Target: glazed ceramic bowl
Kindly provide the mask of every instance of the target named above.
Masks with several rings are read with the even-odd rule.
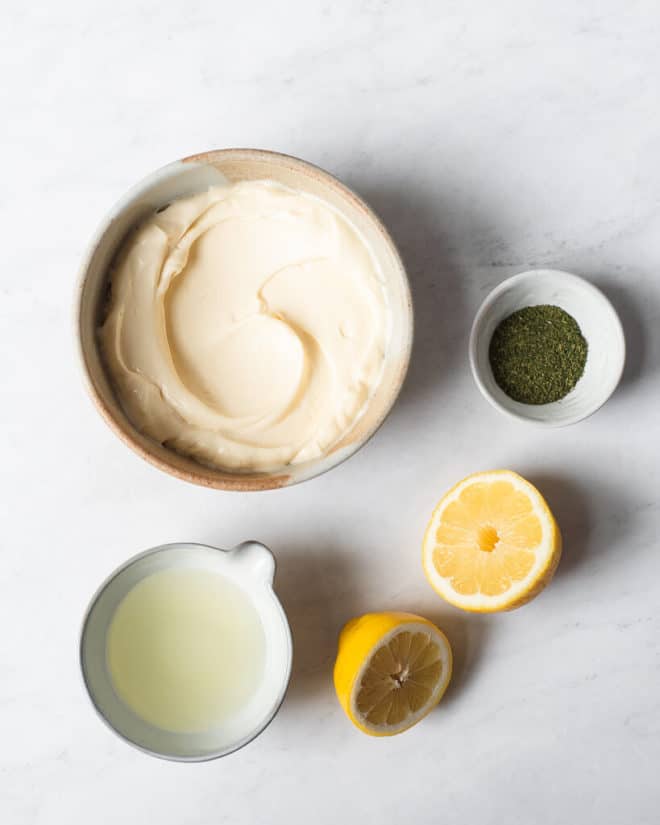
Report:
[[[94,708],[110,728],[127,742],[152,755],[178,761],[204,761],[224,756],[242,747],[260,734],[274,717],[282,703],[290,678],[292,663],[292,639],[286,615],[273,589],[275,566],[272,554],[264,545],[252,540],[227,551],[201,544],[171,544],[151,549],[132,558],[110,576],[93,597],[83,622],[80,644],[80,659],[84,683]],[[147,576],[171,569],[197,569],[219,574],[229,579],[246,595],[259,616],[264,633],[266,654],[263,677],[250,701],[236,714],[215,728],[201,732],[181,733],[158,728],[138,716],[119,698],[113,687],[106,660],[106,642],[108,630],[118,605],[131,589]]]
[[[511,277],[496,287],[486,298],[475,317],[470,338],[470,364],[475,381],[482,394],[497,410],[517,419],[548,427],[559,427],[575,423],[587,417],[600,408],[616,389],[622,374],[625,358],[625,343],[622,325],[614,308],[601,291],[581,277],[557,270],[532,270]],[[577,322],[588,345],[588,355],[583,375],[570,393],[561,400],[546,405],[526,405],[513,400],[497,385],[489,361],[489,348],[492,335],[500,322],[514,312],[525,307],[540,304],[555,305],[569,313]]]
[[[282,487],[314,477],[334,467],[354,453],[369,439],[384,420],[396,400],[406,374],[411,351],[413,324],[412,303],[406,273],[393,241],[379,219],[361,199],[331,175],[302,160],[268,151],[247,149],[227,149],[196,155],[166,166],[139,182],[113,208],[100,227],[83,262],[77,305],[77,336],[87,388],[98,410],[117,435],[140,456],[167,473],[206,487],[246,491]],[[127,233],[146,215],[180,197],[192,194],[224,181],[235,181],[269,179],[323,199],[342,214],[358,231],[367,243],[381,270],[391,314],[391,332],[386,353],[383,375],[363,414],[328,453],[316,459],[283,467],[274,472],[241,473],[211,468],[165,447],[137,430],[126,416],[114,392],[102,360],[97,334],[108,292],[108,271],[116,253]]]

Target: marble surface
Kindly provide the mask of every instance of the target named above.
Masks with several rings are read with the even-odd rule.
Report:
[[[660,254],[660,110],[658,103],[660,12],[654,0],[391,2],[380,0],[270,3],[174,2],[19,3],[9,0],[0,30],[2,168],[0,301],[1,545],[0,586],[0,819],[4,825],[318,823],[392,821],[609,825],[657,823],[660,740],[659,484]],[[159,474],[120,444],[93,410],[82,389],[71,332],[71,307],[77,267],[86,243],[109,205],[140,176],[178,156],[238,144],[282,150],[316,162],[351,184],[380,211],[407,261],[416,304],[417,334],[409,380],[388,422],[362,452],[324,477],[286,491],[242,495],[205,491]],[[294,626],[296,660],[291,690],[280,714],[260,739],[230,758],[205,765],[176,765],[145,757],[112,736],[94,716],[83,693],[76,660],[79,623],[89,597],[106,574],[135,551],[174,539],[233,545],[248,536],[270,543],[279,561],[277,586]],[[471,318],[488,290],[512,273],[536,266],[561,267],[589,277],[612,298],[624,322],[630,356],[620,390],[592,419],[562,431],[539,431],[503,418],[480,397],[467,368],[467,341]],[[555,510],[565,536],[565,555],[554,584],[532,604],[511,614],[482,619],[444,606],[427,586],[419,562],[421,535],[433,505],[446,488],[471,471],[502,466],[515,468],[537,482]],[[455,649],[456,673],[447,699],[421,726],[398,738],[374,741],[354,731],[338,707],[330,682],[337,632],[345,620],[361,611],[399,607],[429,615],[445,628]]]

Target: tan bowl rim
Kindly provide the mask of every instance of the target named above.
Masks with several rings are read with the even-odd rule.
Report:
[[[250,148],[227,148],[208,151],[188,156],[160,167],[142,178],[129,188],[103,217],[86,249],[80,266],[75,293],[74,326],[77,353],[87,393],[110,429],[135,453],[148,463],[171,476],[207,488],[239,492],[262,491],[294,485],[317,477],[340,465],[366,444],[384,423],[398,397],[406,377],[412,350],[414,322],[412,295],[405,267],[395,242],[379,217],[364,200],[332,174],[312,163],[291,155],[270,150]],[[151,179],[182,163],[212,164],[216,158],[230,159],[232,156],[265,161],[276,160],[298,170],[313,174],[337,190],[367,216],[383,237],[397,263],[406,297],[406,341],[400,357],[401,367],[387,402],[380,417],[363,438],[359,439],[336,462],[328,462],[327,466],[300,478],[293,477],[284,470],[260,473],[235,473],[201,465],[199,471],[179,467],[165,460],[144,446],[112,413],[94,382],[82,342],[82,299],[89,266],[93,255],[115,214],[121,211],[134,194]]]

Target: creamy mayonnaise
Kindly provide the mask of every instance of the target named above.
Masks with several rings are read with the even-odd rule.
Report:
[[[147,218],[124,243],[112,272],[109,313],[100,331],[103,352],[125,411],[139,430],[172,448],[208,464],[228,469],[269,470],[321,456],[353,426],[380,380],[389,326],[389,314],[379,270],[363,239],[351,224],[325,202],[267,180],[214,187],[202,193],[175,201],[168,208]]]

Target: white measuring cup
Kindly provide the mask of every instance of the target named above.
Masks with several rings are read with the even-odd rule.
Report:
[[[159,546],[133,557],[109,576],[94,596],[84,618],[80,642],[80,660],[84,683],[93,705],[100,716],[112,730],[127,742],[152,755],[178,761],[203,761],[224,756],[240,748],[258,736],[275,716],[284,698],[290,677],[292,664],[292,638],[286,615],[273,589],[275,562],[271,551],[259,542],[247,541],[230,550],[224,550],[202,544],[180,543]],[[119,603],[142,579],[159,572],[174,569],[201,569],[224,576],[241,589],[257,612],[264,631],[266,656],[263,678],[249,701],[236,713],[220,725],[207,731],[183,733],[161,729],[142,719],[123,702],[114,690],[106,659],[106,645],[108,630]]]

